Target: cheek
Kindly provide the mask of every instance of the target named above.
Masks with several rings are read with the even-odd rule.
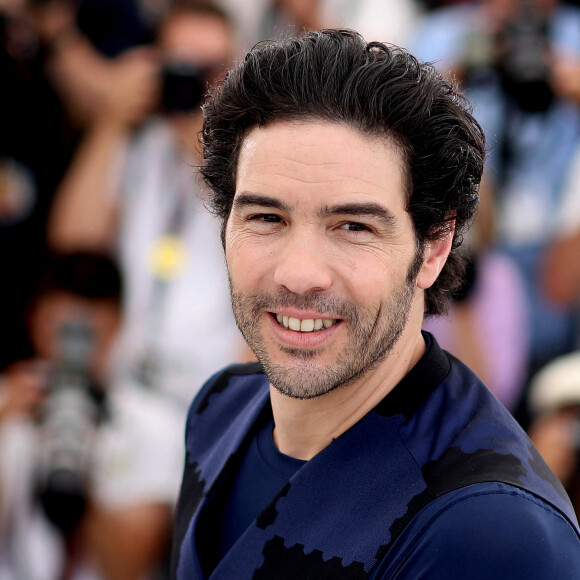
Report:
[[[407,267],[411,259],[406,253],[395,251],[375,251],[370,250],[363,252],[359,252],[354,260],[343,261],[341,269],[341,279],[348,282],[350,292],[361,302],[382,302],[388,299],[392,292],[402,284],[406,282],[407,276]]]
[[[264,272],[267,271],[268,265],[263,253],[259,252],[244,236],[235,236],[226,240],[225,251],[226,262],[229,274],[232,284],[235,288],[240,290],[247,289],[252,289],[259,281],[264,276]]]
[[[384,280],[371,279],[362,284],[357,285],[354,291],[355,293],[353,296],[354,300],[361,305],[373,310],[381,308],[383,304],[387,302],[391,291],[391,289]]]
[[[59,328],[62,320],[57,314],[58,309],[52,309],[39,307],[34,313],[31,322],[30,334],[34,349],[38,355],[44,358],[54,359],[59,356]]]

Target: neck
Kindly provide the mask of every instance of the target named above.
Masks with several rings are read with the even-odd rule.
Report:
[[[400,381],[419,360],[425,350],[425,342],[418,328],[411,334],[402,336],[386,359],[374,370],[353,383],[336,389],[320,397],[306,400],[294,399],[282,394],[271,386],[270,391],[275,424],[274,440],[280,452],[298,459],[309,460],[369,413]]]

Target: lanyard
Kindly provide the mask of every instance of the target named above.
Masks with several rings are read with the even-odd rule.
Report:
[[[146,265],[151,275],[152,286],[146,310],[146,321],[141,354],[135,362],[133,373],[139,382],[148,387],[159,388],[159,379],[164,367],[168,364],[160,346],[160,339],[163,333],[163,323],[167,315],[171,286],[184,272],[191,258],[185,241],[186,233],[191,226],[193,209],[187,202],[189,196],[193,195],[192,172],[183,170],[185,165],[182,159],[174,153],[167,164],[166,179],[163,183],[171,184],[165,197],[170,205],[165,222],[159,234],[146,250]],[[169,176],[170,170],[174,174]]]

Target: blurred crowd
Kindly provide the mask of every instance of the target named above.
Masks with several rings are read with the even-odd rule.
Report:
[[[252,359],[233,321],[217,222],[204,207],[204,189],[194,170],[202,162],[198,143],[203,95],[254,43],[273,36],[297,34],[304,30],[339,26],[357,29],[367,39],[400,44],[462,85],[488,138],[489,153],[479,213],[464,244],[469,263],[464,287],[452,297],[449,315],[424,322],[444,347],[472,367],[525,428],[580,508],[580,57],[580,6],[569,0],[171,0],[0,0],[0,320],[0,578],[10,580],[163,580],[174,505],[181,476],[184,421],[188,405],[206,379],[225,364]]]

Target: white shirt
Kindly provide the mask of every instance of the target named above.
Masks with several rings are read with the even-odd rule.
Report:
[[[220,222],[205,208],[195,168],[177,151],[173,134],[168,123],[159,118],[147,125],[131,145],[119,199],[121,210],[119,241],[119,254],[126,289],[123,324],[117,355],[117,365],[125,381],[128,375],[135,379],[145,363],[155,367],[152,386],[174,398],[184,413],[201,385],[214,373],[237,359],[243,343],[232,313],[225,262],[219,234]],[[158,277],[151,261],[155,253],[172,252],[170,240],[177,241],[178,249],[172,254],[176,265],[165,280]]]
[[[114,509],[141,504],[162,503],[173,507],[177,500],[183,465],[183,423],[175,408],[159,394],[124,385],[111,392],[109,398],[110,419],[100,426],[95,439],[92,457],[91,487],[92,499],[96,505]],[[64,548],[62,539],[43,514],[41,506],[34,500],[38,454],[41,447],[41,433],[31,420],[17,418],[6,421],[0,428],[0,579],[5,580],[58,580],[62,571]],[[72,580],[102,580],[91,561],[84,560],[74,574]]]

